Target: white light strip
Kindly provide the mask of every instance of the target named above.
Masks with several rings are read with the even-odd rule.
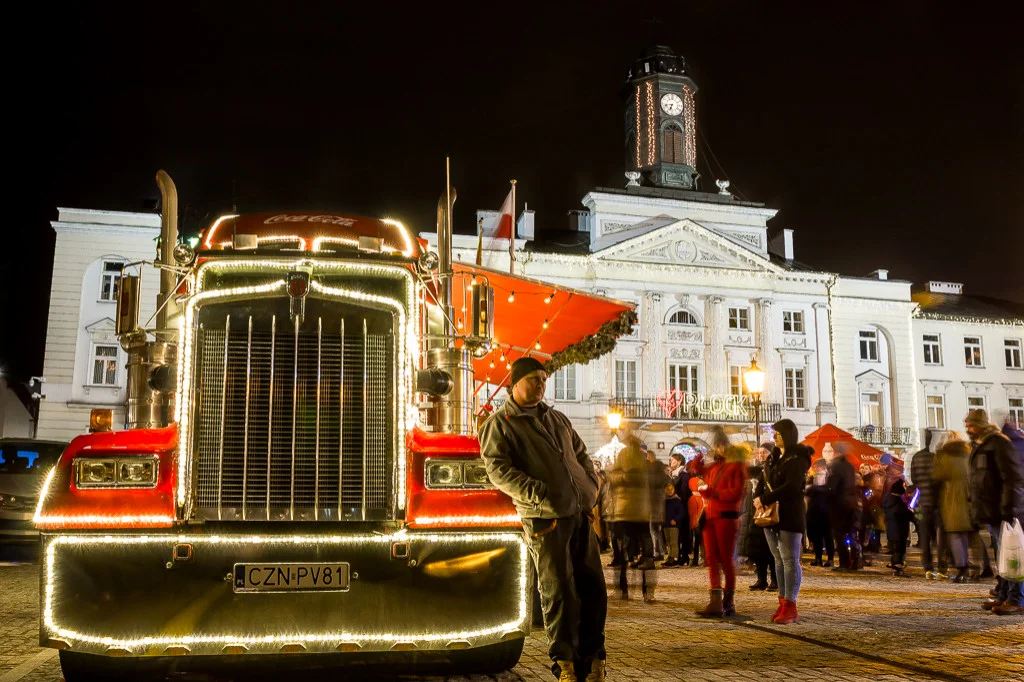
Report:
[[[351,238],[327,236],[320,236],[313,239],[312,251],[317,252],[322,251],[321,244],[328,243],[338,243],[358,247],[360,241]],[[381,244],[381,251],[389,253],[402,253],[399,249],[387,244]]]
[[[34,520],[36,524],[83,526],[84,525],[117,527],[135,524],[172,526],[175,520],[173,516],[165,515],[82,515],[60,516],[47,515],[49,516],[37,516]]]
[[[212,240],[220,224],[226,220],[239,217],[239,214],[230,214],[219,217],[213,224],[210,229],[204,242],[204,246],[208,249],[211,249],[213,244]]]
[[[296,235],[271,235],[267,236],[257,236],[257,244],[264,242],[297,242],[299,246],[299,250],[306,250],[306,239]],[[223,241],[219,243],[223,247],[228,248],[233,246],[233,241]]]
[[[43,621],[49,636],[80,642],[132,650],[137,647],[207,644],[216,645],[241,644],[251,645],[297,643],[314,643],[369,642],[380,643],[403,642],[443,642],[492,636],[523,629],[527,616],[528,553],[521,533],[501,533],[425,534],[401,532],[392,535],[314,536],[196,536],[190,535],[98,536],[57,536],[46,546]],[[131,545],[184,543],[196,546],[209,545],[301,545],[305,544],[362,545],[388,544],[396,541],[446,544],[497,541],[518,545],[519,552],[518,614],[515,620],[472,631],[403,633],[393,632],[334,632],[255,635],[247,633],[194,636],[154,636],[123,639],[110,636],[91,635],[64,628],[55,621],[53,613],[54,604],[56,552],[60,545]],[[132,623],[124,623],[129,629]]]
[[[43,520],[42,511],[43,507],[49,492],[49,488],[57,470],[57,466],[51,467],[44,480],[39,496],[33,519],[34,524],[38,524]]]
[[[505,526],[521,524],[521,518],[517,513],[509,515],[493,515],[487,516],[483,515],[449,516],[436,517],[426,516],[417,517],[413,520],[414,524],[422,526],[440,526],[457,525],[461,526],[472,525],[484,525]]]
[[[408,230],[402,223],[396,220],[387,218],[384,218],[379,221],[397,228],[403,239],[406,248],[401,253],[406,257],[411,257],[413,250],[413,244]]]

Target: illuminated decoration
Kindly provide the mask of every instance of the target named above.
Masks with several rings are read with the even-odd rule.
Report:
[[[138,650],[156,646],[208,647],[209,653],[220,653],[224,645],[251,647],[300,643],[315,646],[323,650],[336,650],[341,643],[356,643],[364,648],[387,649],[400,641],[443,645],[453,640],[498,639],[510,632],[525,632],[528,627],[527,616],[528,550],[521,533],[410,533],[403,530],[393,534],[260,536],[143,535],[139,536],[62,535],[52,539],[45,548],[42,621],[47,635],[74,643],[92,644],[105,649],[120,648],[133,655]],[[143,637],[135,635],[90,634],[65,628],[54,618],[54,596],[58,580],[56,575],[58,549],[64,546],[113,545],[124,547],[152,545],[167,547],[174,543],[194,545],[197,549],[205,545],[268,546],[278,545],[339,546],[389,545],[395,542],[420,542],[441,545],[478,543],[483,540],[518,547],[519,572],[516,599],[517,614],[514,620],[471,631],[453,632],[295,632],[259,635],[248,631],[202,635],[171,636],[160,633]]]
[[[511,291],[507,299],[509,303],[513,303],[515,300],[515,292]]]
[[[638,169],[641,165],[641,131],[640,108],[640,86],[638,85],[635,92],[635,131],[636,135],[635,140],[635,164]]]
[[[350,238],[329,236],[321,236],[313,239],[312,251],[319,252],[325,250],[321,247],[325,244],[336,243],[351,246],[358,248],[359,244],[359,240]],[[399,250],[387,244],[381,244],[381,251],[392,254],[399,253]]]
[[[683,85],[684,93],[683,99],[684,105],[685,146],[684,153],[684,161],[692,168],[696,168],[695,154],[696,146],[696,129],[695,104],[694,91],[687,85]]]
[[[534,344],[534,346],[535,350],[539,350],[541,349],[541,345],[539,341]]]
[[[545,319],[542,325],[542,326],[543,329],[547,329],[549,324],[548,320],[546,319]]]
[[[215,235],[220,224],[227,220],[239,217],[239,214],[230,214],[221,216],[213,223],[205,239],[204,245],[207,249],[211,249],[213,244],[213,238]]]
[[[653,165],[655,162],[655,153],[656,143],[654,130],[655,126],[654,101],[653,92],[653,85],[650,80],[645,83],[645,96],[647,120],[647,165]]]
[[[413,253],[413,243],[408,229],[399,221],[388,218],[383,218],[379,221],[397,228],[403,239],[405,248],[401,252],[404,257],[411,257]],[[386,247],[386,250],[391,247]]]
[[[409,315],[407,311],[414,311],[421,292],[410,270],[399,265],[337,260],[246,260],[209,260],[200,265],[195,275],[197,293],[186,305],[180,330],[179,381],[178,419],[180,444],[177,500],[179,507],[186,507],[189,476],[191,464],[189,411],[184,404],[190,400],[195,308],[204,301],[235,297],[252,297],[273,294],[286,287],[285,279],[261,285],[204,291],[208,276],[215,272],[250,272],[282,274],[311,266],[318,272],[338,272],[381,276],[405,280],[406,298],[404,309],[401,302],[394,299],[360,291],[325,286],[314,280],[311,289],[323,295],[376,303],[397,311],[399,319],[398,330],[398,351],[400,372],[397,396],[393,396],[398,430],[396,448],[398,471],[397,499],[399,508],[404,509],[406,489],[406,465],[405,444],[406,434],[419,420],[418,410],[413,400],[414,392],[413,360],[419,352],[419,339],[415,315]]]
[[[264,242],[296,242],[299,250],[305,251],[307,244],[305,239],[296,235],[271,235],[267,236],[257,236],[257,244]],[[229,248],[233,246],[233,241],[223,241],[218,244],[225,248]]]
[[[601,462],[603,468],[608,468],[613,464],[616,457],[621,450],[625,448],[625,444],[620,441],[617,437],[613,435],[612,440],[599,448],[594,452],[593,457]]]
[[[550,304],[555,296],[557,292],[553,292],[546,297],[544,298],[543,302],[546,304]]]
[[[611,430],[616,430],[620,427],[622,420],[622,413],[617,411],[611,411],[606,416],[606,421],[608,425]]]
[[[162,515],[44,515],[42,511],[49,495],[51,483],[57,472],[57,465],[50,469],[45,478],[39,496],[33,519],[35,525],[50,528],[57,528],[68,525],[77,527],[88,526],[107,528],[120,528],[136,526],[153,527],[171,527],[176,520],[170,515]]]
[[[466,516],[449,516],[437,517],[425,516],[415,517],[413,523],[419,526],[501,526],[520,525],[521,519],[517,513],[508,515],[486,516],[482,515]]]

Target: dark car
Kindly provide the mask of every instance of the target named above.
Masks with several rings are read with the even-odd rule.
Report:
[[[0,543],[35,542],[39,536],[32,520],[38,500],[38,496],[47,472],[56,462],[69,443],[64,442],[27,439],[6,438],[0,440]]]

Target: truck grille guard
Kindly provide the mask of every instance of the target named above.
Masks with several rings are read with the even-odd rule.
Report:
[[[332,261],[230,261],[203,263],[196,275],[197,294],[188,301],[181,326],[178,503],[184,518],[201,521],[386,521],[400,517],[405,499],[405,437],[416,415],[412,399],[412,359],[419,346],[411,313],[418,292],[410,271],[402,266]],[[311,282],[306,316],[290,316],[286,282],[288,271],[311,266],[320,278]],[[257,274],[264,278],[260,284],[203,289],[215,272],[219,277]],[[404,296],[390,296],[372,291],[374,280],[382,282],[381,290],[404,289]],[[267,269],[282,277],[267,282]],[[334,286],[346,275],[345,288]]]

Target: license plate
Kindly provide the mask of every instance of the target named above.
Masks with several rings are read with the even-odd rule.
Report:
[[[285,592],[318,591],[344,591],[349,589],[350,579],[350,565],[346,563],[241,563],[234,565],[234,575],[233,588],[234,592]]]

